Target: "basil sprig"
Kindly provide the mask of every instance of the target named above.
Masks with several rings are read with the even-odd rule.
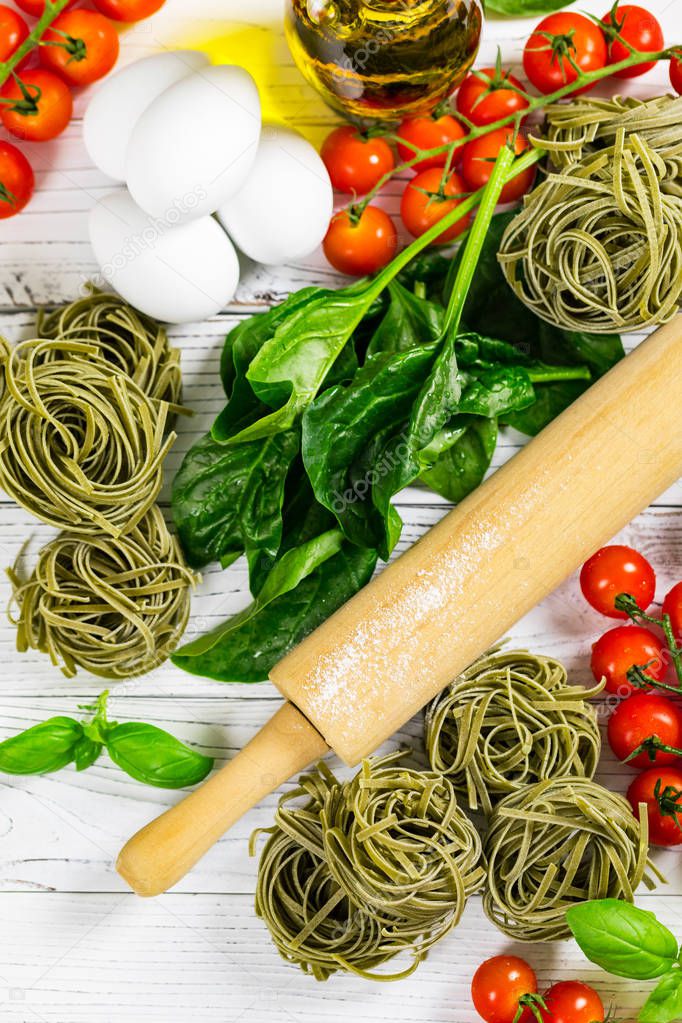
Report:
[[[682,1017],[682,954],[677,939],[651,912],[640,909],[627,902],[614,899],[590,901],[570,908],[566,915],[568,924],[580,948],[589,960],[613,975],[638,980],[661,978],[638,1015],[639,1023],[669,1023]]]
[[[0,743],[0,772],[21,775],[53,773],[73,762],[77,772],[93,765],[105,748],[115,763],[132,778],[149,785],[172,789],[193,785],[204,779],[213,767],[213,759],[185,745],[169,733],[155,726],[139,722],[118,723],[107,720],[106,707],[108,690],[98,697],[92,718],[81,721],[62,716],[54,717]]]

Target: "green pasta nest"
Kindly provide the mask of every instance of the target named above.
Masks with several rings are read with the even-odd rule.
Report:
[[[643,103],[638,101],[584,99],[577,103],[551,106],[547,113],[547,139],[534,140],[548,150],[561,173],[551,173],[526,199],[522,211],[511,221],[504,234],[498,257],[505,277],[517,296],[541,318],[564,329],[599,333],[636,330],[668,322],[679,310],[682,294],[682,98],[661,97]]]
[[[431,768],[448,776],[457,793],[465,797],[469,808],[490,814],[496,801],[507,794],[543,780],[575,776],[593,777],[599,761],[601,741],[595,713],[585,699],[600,691],[601,686],[589,691],[568,684],[566,669],[555,659],[522,651],[502,651],[489,654],[476,661],[428,705],[425,724],[425,741]]]
[[[656,881],[647,874],[648,841],[647,818],[640,824],[624,798],[584,777],[541,782],[511,794],[499,803],[490,820],[485,845],[487,879],[483,902],[486,915],[503,933],[518,941],[547,941],[570,937],[564,914],[570,906],[592,899],[615,898],[632,902],[635,890],[643,879],[651,889]]]
[[[133,529],[122,537],[85,537],[65,531],[41,549],[35,570],[28,580],[22,583],[13,570],[11,575],[18,615],[11,619],[17,626],[17,648],[22,652],[33,648],[47,654],[68,678],[74,675],[78,666],[104,678],[121,679],[148,672],[166,660],[177,644],[188,622],[191,590],[195,577],[185,565],[177,540],[169,533],[160,510],[155,505]]]
[[[300,779],[297,789],[281,798],[275,822],[260,858],[255,908],[265,922],[282,957],[322,980],[340,969],[378,980],[398,979],[412,973],[432,945],[458,924],[468,896],[480,888],[485,875],[481,862],[481,841],[475,828],[460,809],[450,780],[429,772],[411,770],[398,764],[404,753],[366,760],[352,781],[341,784],[323,764]],[[411,965],[396,975],[371,972],[403,951],[413,956]]]

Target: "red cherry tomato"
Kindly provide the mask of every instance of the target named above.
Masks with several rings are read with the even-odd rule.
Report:
[[[540,22],[526,44],[523,56],[523,63],[526,76],[539,92],[546,94],[553,92],[576,80],[577,74],[568,57],[584,72],[597,70],[606,66],[608,55],[606,41],[600,28],[588,18],[576,12],[561,12],[547,16]],[[589,85],[575,90],[574,94],[587,91],[593,86]]]
[[[29,162],[20,150],[10,143],[0,140],[0,219],[6,219],[15,215],[27,205],[34,191],[34,174]]]
[[[0,108],[0,117],[6,129],[12,134],[21,139],[31,141],[44,141],[54,138],[63,131],[71,119],[73,104],[71,93],[68,87],[61,78],[48,69],[36,68],[22,72],[20,78],[28,94],[28,100],[24,95],[17,80],[13,78],[7,81],[0,92],[1,97],[17,101],[12,104],[3,104]]]
[[[651,747],[652,756],[645,750],[632,759],[627,759],[635,750],[652,737],[667,746],[682,750],[682,709],[665,696],[651,692],[637,692],[622,702],[614,711],[609,720],[607,729],[609,745],[618,759],[635,768],[646,768],[655,764],[660,767],[678,764],[682,767],[682,760],[680,756]]]
[[[652,844],[662,846],[674,846],[682,844],[682,769],[675,767],[651,767],[640,774],[631,784],[627,792],[627,798],[631,804],[636,817],[640,817],[639,804],[646,804],[649,827],[649,839]]]
[[[465,79],[457,94],[457,108],[460,113],[475,125],[483,126],[497,121],[527,108],[530,102],[520,93],[524,91],[522,83],[508,70],[503,70],[498,74],[497,69],[488,67],[472,73]],[[516,88],[504,87],[511,85]]]
[[[372,273],[386,265],[394,257],[397,247],[397,233],[394,225],[387,213],[378,207],[368,205],[357,220],[348,210],[339,211],[332,217],[329,228],[323,242],[323,249],[326,257],[333,267],[343,273],[353,276],[361,276]]]
[[[508,955],[500,955],[487,960],[479,967],[474,975],[471,986],[471,995],[475,1009],[486,1023],[514,1023],[524,996],[537,993],[537,979],[534,971],[523,959]]]
[[[662,608],[662,613],[669,616],[673,634],[678,644],[682,644],[682,582],[675,585],[665,597]]]
[[[591,661],[592,672],[597,682],[606,677],[606,691],[622,697],[626,697],[640,690],[627,679],[627,673],[632,667],[647,665],[644,672],[657,681],[663,681],[666,671],[665,644],[649,630],[639,625],[627,625],[616,627],[608,631],[593,645]]]
[[[353,126],[343,126],[332,131],[325,140],[321,149],[321,157],[327,168],[334,189],[349,194],[363,195],[375,186],[385,173],[389,172],[396,166],[393,151],[385,139],[380,137],[366,138]]]
[[[114,20],[124,22],[136,22],[150,16],[158,11],[163,5],[166,0],[94,0],[94,6],[104,15]]]
[[[442,186],[442,168],[432,168],[417,175],[406,187],[402,197],[400,210],[402,220],[407,230],[415,237],[419,237],[461,203],[469,191],[460,176],[452,171]],[[466,214],[438,236],[434,244],[443,244],[452,240],[462,233],[469,225],[470,215]]]
[[[605,1017],[603,1004],[597,992],[587,984],[577,981],[562,981],[550,987],[543,995],[546,1008],[539,1008],[538,1014],[543,1023],[602,1023]],[[537,1018],[526,1009],[522,1018],[522,1023],[529,1023]]]
[[[682,57],[670,60],[670,80],[673,87],[677,93],[682,95]]]
[[[44,12],[45,4],[45,0],[15,0],[17,6],[25,12],[35,17],[41,16]],[[67,10],[73,6],[78,0],[69,0],[64,10]]]
[[[119,49],[118,35],[111,21],[98,12],[80,9],[61,14],[45,34],[44,41],[54,45],[41,46],[41,63],[57,73],[69,84],[75,86],[84,86],[100,79],[112,69],[118,57]]]
[[[502,128],[475,139],[465,145],[461,161],[461,174],[469,190],[474,191],[486,185],[492,173],[496,158],[502,147],[512,140],[515,132],[510,128]],[[500,196],[500,203],[509,203],[517,200],[532,187],[535,177],[535,167],[530,167],[505,185]],[[520,154],[529,149],[529,144],[517,134],[514,144],[516,155]]]
[[[639,6],[631,4],[618,4],[615,15],[615,22],[610,10],[601,20],[607,26],[614,25],[623,39],[640,52],[655,52],[663,50],[665,45],[663,31],[658,21],[650,12]],[[615,38],[608,43],[608,64],[615,64],[625,59],[630,55],[626,46]],[[623,78],[631,78],[644,74],[655,66],[656,62],[652,61],[633,66],[614,73],[614,77]]]
[[[580,575],[580,584],[584,597],[593,608],[602,614],[612,618],[626,619],[629,615],[616,609],[614,602],[617,596],[624,593],[633,596],[641,610],[646,610],[654,599],[656,582],[654,570],[650,564],[641,554],[629,547],[622,545],[611,545],[600,549],[583,565]]]
[[[446,145],[465,137],[466,133],[461,124],[451,115],[447,114],[437,118],[426,116],[405,118],[398,127],[397,135],[419,149],[426,150]],[[444,167],[448,160],[448,152],[423,159],[412,165],[412,169],[417,173],[435,167]],[[412,146],[399,142],[398,151],[402,161],[407,162],[415,156],[416,151]],[[458,160],[461,150],[461,146],[454,151],[454,163]]]
[[[0,3],[0,62],[6,61],[19,47],[29,35],[29,29],[24,19],[14,9]],[[26,56],[17,67],[22,68],[30,57]]]

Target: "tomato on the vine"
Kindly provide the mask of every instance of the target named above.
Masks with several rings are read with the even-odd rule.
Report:
[[[603,1023],[605,1016],[603,1003],[597,992],[587,984],[577,981],[562,981],[549,988],[543,995],[544,1006],[534,1007],[534,1012],[526,1008],[521,1019],[522,1023],[533,1023],[540,1018],[545,1023]]]
[[[394,153],[386,140],[380,136],[366,137],[355,127],[348,125],[334,129],[326,138],[321,148],[321,157],[328,171],[332,185],[335,190],[350,194],[363,195],[372,189],[386,173],[392,171],[395,165]]]
[[[29,35],[29,28],[25,21],[18,12],[4,4],[0,4],[0,62],[7,61],[16,51]],[[28,61],[28,55],[18,65],[19,69]]]
[[[443,180],[443,168],[432,168],[420,173],[408,183],[402,197],[400,211],[403,223],[408,231],[415,237],[419,237],[453,210],[466,198],[468,190],[462,178],[453,171]],[[466,214],[442,232],[436,239],[434,244],[443,244],[451,241],[467,229],[470,221],[470,214]]]
[[[575,12],[559,12],[544,18],[538,25],[524,47],[523,64],[526,75],[532,84],[543,94],[549,94],[575,81],[578,76],[574,63],[582,72],[590,72],[603,68],[607,62],[608,55],[605,37],[600,27],[585,16]],[[587,85],[575,90],[574,94],[587,91],[593,86]]]
[[[660,767],[678,764],[682,767],[682,760],[679,755],[656,748],[658,743],[678,750],[682,750],[682,709],[665,696],[652,692],[637,692],[619,704],[609,719],[607,729],[609,745],[618,759],[635,768],[646,768],[655,764]],[[631,754],[643,744],[647,747],[630,760]]]
[[[662,29],[656,18],[648,11],[638,5],[617,3],[613,9],[603,16],[602,21],[607,27],[613,26],[624,40],[637,50],[643,52],[657,52],[664,49],[664,37]],[[615,38],[608,41],[608,64],[615,64],[630,57],[630,52],[624,43]],[[656,61],[643,63],[615,72],[613,77],[624,78],[632,78],[643,74],[655,67]]]
[[[57,73],[72,86],[84,86],[100,79],[112,69],[118,57],[119,49],[118,35],[111,21],[98,12],[78,9],[60,15],[44,35],[41,45],[41,63]]]
[[[406,142],[398,142],[398,152],[402,161],[407,162],[416,155],[416,149],[427,150],[450,144],[465,137],[466,133],[459,121],[449,114],[444,114],[438,117],[428,116],[416,116],[403,119],[397,130],[397,136]],[[412,169],[417,173],[435,167],[444,167],[448,161],[448,151],[422,159],[412,165]],[[454,163],[458,160],[461,151],[461,147],[454,150]]]
[[[523,84],[508,70],[489,67],[470,73],[460,87],[457,96],[456,102],[458,111],[475,125],[482,126],[492,123],[526,109],[530,103],[524,94]]]
[[[662,846],[674,846],[682,844],[682,769],[677,767],[651,767],[643,772],[634,779],[627,791],[627,797],[636,816],[640,817],[639,805],[643,803],[646,807],[649,826],[649,839],[652,844]]]
[[[326,257],[333,267],[343,273],[353,276],[361,276],[375,272],[387,264],[394,257],[397,247],[397,233],[394,225],[387,213],[376,206],[368,205],[359,216],[354,210],[341,210],[332,217],[327,233],[323,241],[323,249]]]
[[[669,72],[671,84],[677,93],[682,95],[682,56],[671,59]]]
[[[519,1010],[524,1004],[524,996],[535,995],[537,991],[537,979],[534,971],[526,961],[518,957],[509,955],[499,955],[487,960],[479,966],[474,975],[471,986],[471,996],[475,1009],[486,1023],[515,1023]]]
[[[622,697],[628,696],[638,691],[638,687],[628,680],[627,674],[630,669],[636,666],[642,667],[644,672],[657,682],[663,681],[666,671],[665,644],[649,629],[636,625],[622,625],[609,630],[595,642],[592,649],[591,666],[595,680],[606,679],[606,691]]]
[[[492,173],[496,159],[501,149],[514,138],[514,152],[518,155],[530,148],[528,143],[518,134],[514,137],[514,130],[510,128],[502,128],[472,140],[465,145],[460,166],[461,174],[469,190],[474,191],[486,185]],[[530,167],[515,177],[504,186],[498,202],[505,203],[516,201],[531,188],[535,179],[535,167]]]
[[[682,643],[682,582],[675,585],[668,593],[663,602],[662,609],[662,613],[669,616],[673,635],[678,645]]]
[[[18,138],[29,141],[44,141],[54,138],[64,130],[71,119],[73,104],[71,93],[65,82],[51,71],[40,67],[22,72],[19,79],[12,78],[7,81],[0,92],[0,119],[7,130]]]
[[[94,0],[94,6],[104,15],[114,20],[124,22],[135,22],[148,17],[157,12],[163,5],[166,0]]]
[[[0,140],[0,219],[6,219],[15,215],[27,205],[34,191],[34,176],[32,168],[29,162],[20,150],[8,142]]]
[[[35,17],[39,17],[44,13],[45,5],[45,0],[15,0],[17,6],[26,13]],[[67,10],[72,7],[78,0],[69,0],[64,9]]]
[[[652,566],[640,553],[624,545],[611,545],[602,548],[586,561],[581,570],[580,583],[584,597],[594,609],[611,618],[627,619],[628,614],[615,608],[615,598],[622,593],[632,595],[641,610],[646,610],[654,599],[656,578]]]

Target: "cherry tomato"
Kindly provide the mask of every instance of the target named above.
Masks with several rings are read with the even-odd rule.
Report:
[[[656,52],[664,49],[664,37],[662,29],[658,21],[650,12],[639,6],[631,4],[618,4],[615,14],[615,22],[611,11],[604,15],[602,22],[608,26],[614,25],[623,39],[640,52]],[[615,39],[608,42],[608,63],[615,64],[625,59],[630,55],[626,45]],[[616,72],[613,77],[624,78],[632,78],[643,74],[655,67],[656,61],[639,64]]]
[[[465,145],[460,168],[462,176],[469,190],[474,191],[484,186],[490,178],[496,158],[502,147],[514,137],[513,128],[502,128],[475,139]],[[499,202],[504,203],[516,201],[532,187],[535,177],[535,167],[530,167],[506,184],[502,190]],[[514,144],[516,155],[520,154],[529,149],[529,144],[517,134]]]
[[[606,691],[622,697],[628,696],[640,690],[627,679],[627,672],[635,665],[640,666],[647,665],[644,672],[657,681],[662,681],[666,673],[665,645],[655,634],[646,628],[636,625],[617,626],[608,631],[593,645],[591,661],[592,672],[597,682],[606,677]]]
[[[27,205],[34,191],[34,174],[29,162],[20,150],[10,143],[0,140],[0,219],[6,219],[15,215]]]
[[[607,729],[609,745],[618,759],[635,768],[646,768],[655,764],[660,767],[678,764],[682,767],[682,759],[678,755],[652,748],[652,756],[645,750],[629,761],[630,754],[649,738],[654,737],[667,746],[682,750],[682,709],[666,697],[657,693],[640,691],[625,699],[615,710],[609,720]]]
[[[397,247],[397,233],[394,225],[387,213],[379,207],[368,205],[357,220],[348,210],[341,210],[332,217],[329,228],[323,242],[323,249],[326,257],[333,267],[343,273],[354,276],[360,276],[372,273],[386,265],[394,257]]]
[[[68,87],[61,78],[48,69],[36,68],[22,72],[20,79],[28,93],[29,99],[25,98],[17,81],[12,78],[7,81],[0,92],[0,98],[15,100],[16,104],[0,106],[0,117],[6,129],[18,138],[30,141],[42,141],[54,138],[63,131],[71,119],[73,104],[71,93]]]
[[[426,116],[405,118],[398,127],[397,136],[411,143],[419,149],[432,149],[466,137],[466,133],[461,124],[451,115],[446,114],[437,118]],[[417,173],[435,167],[444,167],[448,160],[448,152],[423,159],[412,165],[412,169]],[[415,148],[398,142],[398,150],[401,160],[406,162],[415,156]],[[454,163],[458,160],[461,151],[461,146],[454,151]]]
[[[373,188],[385,173],[390,172],[395,166],[393,151],[385,139],[380,137],[366,138],[353,126],[343,126],[332,131],[325,140],[321,149],[321,157],[327,168],[334,189],[349,194],[363,195]]]
[[[548,16],[540,22],[526,44],[523,56],[524,71],[531,83],[543,94],[551,93],[576,80],[577,72],[566,57],[571,57],[574,63],[584,72],[598,70],[606,65],[608,56],[606,41],[600,28],[588,18],[576,12],[560,12]],[[593,86],[589,85],[575,90],[574,94],[587,91]]]
[[[652,844],[662,846],[673,846],[682,844],[682,769],[675,767],[652,767],[644,771],[633,780],[627,792],[627,797],[632,806],[635,816],[640,818],[639,807],[640,802],[646,804],[649,824],[649,839]]]
[[[682,57],[670,60],[670,80],[673,87],[677,93],[682,95]]]
[[[415,237],[419,237],[461,203],[469,190],[458,174],[453,172],[449,174],[444,186],[442,186],[442,168],[432,168],[418,174],[406,187],[402,197],[400,210],[402,220],[407,230]],[[466,214],[445,230],[437,237],[435,244],[443,244],[452,240],[466,230],[470,221],[470,215]]]
[[[500,955],[487,960],[478,967],[471,984],[471,995],[475,1009],[486,1023],[514,1023],[523,996],[537,993],[537,979],[534,971],[523,959],[508,955]]]
[[[14,9],[0,3],[0,62],[6,61],[19,47],[29,35],[28,26],[23,18]],[[17,67],[22,68],[29,58],[27,54]]]
[[[650,564],[641,554],[629,547],[622,545],[611,545],[600,549],[583,565],[580,575],[580,584],[584,597],[593,608],[602,614],[612,618],[626,619],[628,615],[624,612],[617,610],[614,603],[616,597],[623,593],[631,595],[642,610],[646,610],[654,599],[656,582],[654,570]]]
[[[515,89],[523,91],[523,84],[507,69],[498,73],[497,68],[485,68],[469,75],[464,81],[457,94],[457,108],[460,113],[475,125],[481,126],[493,123],[528,107],[529,101]],[[516,88],[509,88],[504,86],[512,85]]]
[[[544,1023],[602,1023],[605,1017],[603,1004],[597,992],[587,984],[577,981],[562,981],[550,987],[543,995],[546,1008],[538,1008],[538,1014]],[[527,1015],[530,1011],[526,1009],[522,1018],[523,1023],[530,1023],[530,1019],[537,1019],[537,1016]]]
[[[670,619],[673,635],[678,644],[682,644],[682,582],[675,585],[665,597],[662,607],[662,613],[668,615]]]
[[[166,0],[94,0],[94,6],[104,15],[114,20],[124,22],[136,22],[150,16],[158,11],[163,5]]]
[[[44,12],[45,0],[15,0],[16,4],[21,10],[35,17],[41,16]],[[78,0],[69,0],[64,10],[67,10],[73,6]]]
[[[119,49],[118,35],[110,20],[97,12],[79,9],[60,15],[45,34],[44,41],[55,45],[42,45],[41,50],[41,63],[61,76],[65,81],[74,86],[84,86],[100,79],[112,69],[118,57]]]

